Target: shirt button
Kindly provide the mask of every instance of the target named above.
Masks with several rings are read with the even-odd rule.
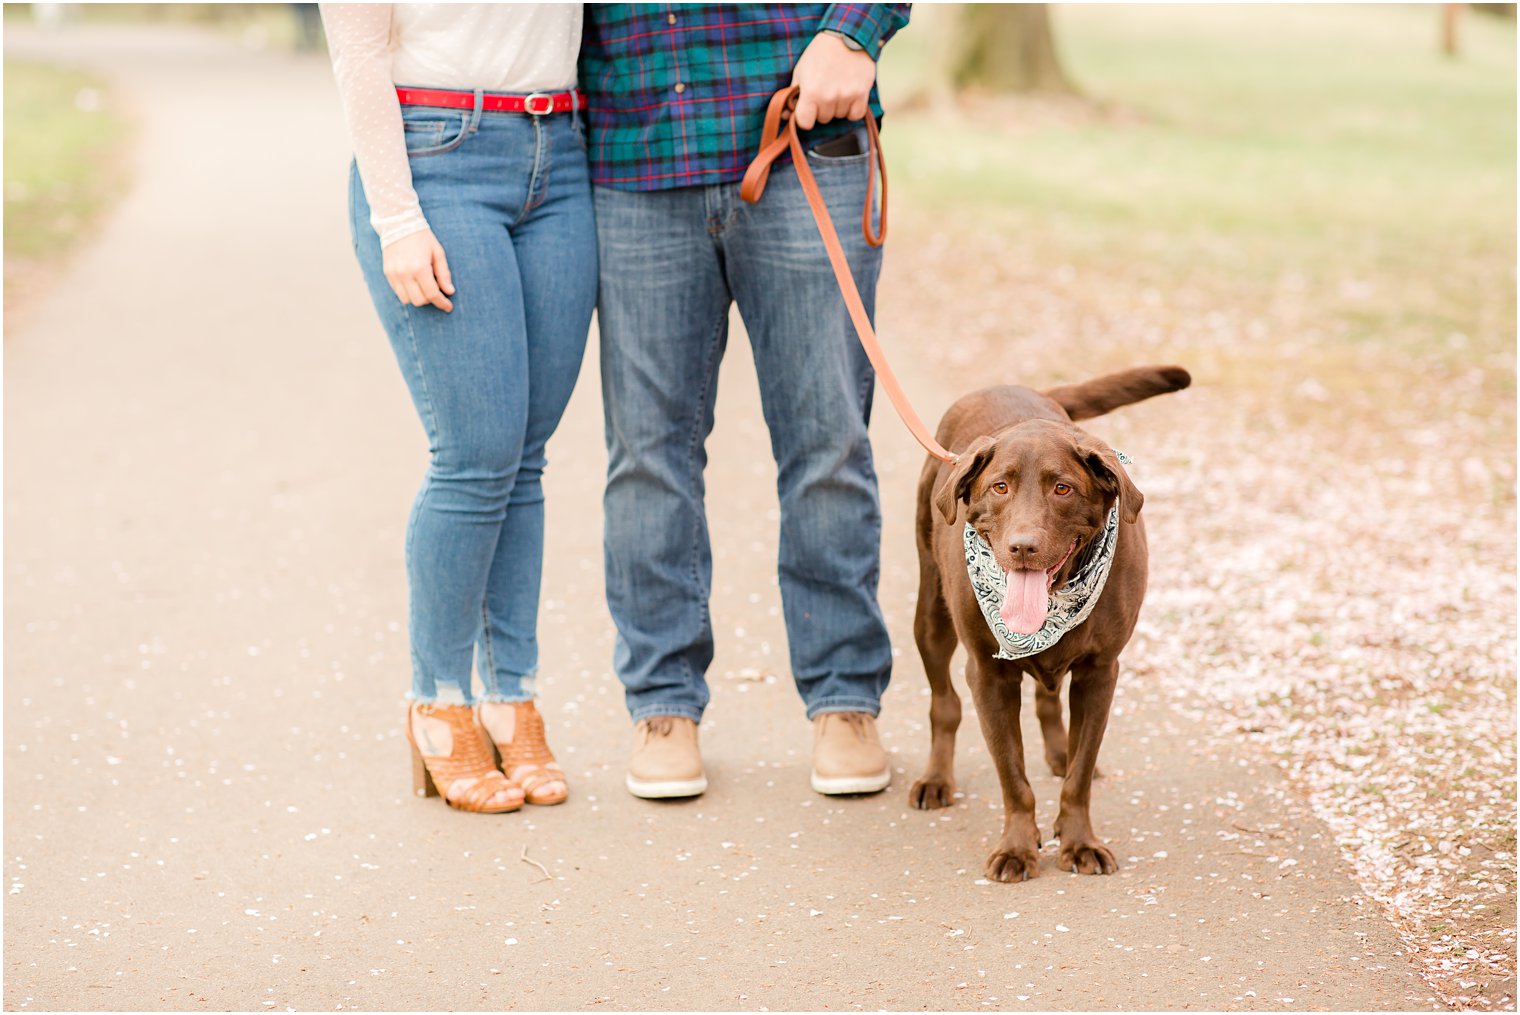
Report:
[[[672,25],[676,24],[677,20],[676,15],[671,12],[668,16],[668,23]]]
[[[674,91],[678,94],[683,93],[686,87],[684,83],[678,82],[674,87]]]

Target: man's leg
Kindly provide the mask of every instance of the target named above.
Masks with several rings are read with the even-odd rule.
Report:
[[[778,465],[781,518],[779,573],[794,678],[811,719],[827,713],[863,713],[874,717],[890,675],[891,649],[876,595],[879,574],[880,516],[876,479],[866,430],[875,376],[856,337],[793,167],[778,165],[759,204],[744,207],[737,224],[724,235],[728,279],[752,342],[765,415]],[[810,163],[835,222],[866,309],[872,312],[881,253],[865,244],[858,225],[868,177],[865,156],[827,159],[810,156]]]
[[[705,441],[712,427],[718,367],[725,347],[730,300],[708,224],[707,189],[698,188],[632,193],[597,187],[595,197],[600,263],[599,322],[601,367],[609,465],[604,503],[606,598],[618,631],[614,661],[633,720],[672,715],[698,722],[709,699],[704,673],[714,654],[708,604],[711,580],[711,557],[704,505]]]

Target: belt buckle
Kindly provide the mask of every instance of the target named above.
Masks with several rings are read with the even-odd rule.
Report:
[[[542,92],[534,92],[524,97],[524,111],[533,116],[543,116],[554,112],[554,98],[551,94]],[[535,103],[540,104],[535,107]]]

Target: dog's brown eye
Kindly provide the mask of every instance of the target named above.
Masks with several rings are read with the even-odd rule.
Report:
[[[1000,495],[1006,495],[1009,490],[1008,484],[1002,481],[993,484],[992,488],[994,492]]]
[[[1057,483],[1054,488],[1054,492],[1059,496],[1066,496],[1072,492],[1072,487],[1064,483]]]

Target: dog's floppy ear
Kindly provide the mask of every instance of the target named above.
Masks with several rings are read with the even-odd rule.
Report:
[[[1144,496],[1132,482],[1114,450],[1103,443],[1095,440],[1085,440],[1078,445],[1078,454],[1106,497],[1118,497],[1122,520],[1127,523],[1133,523],[1137,520],[1144,501]]]
[[[991,460],[996,444],[989,436],[979,438],[958,455],[956,462],[952,464],[935,492],[933,503],[948,524],[954,524],[957,514],[957,503],[961,501],[969,502],[970,489],[973,482]]]

